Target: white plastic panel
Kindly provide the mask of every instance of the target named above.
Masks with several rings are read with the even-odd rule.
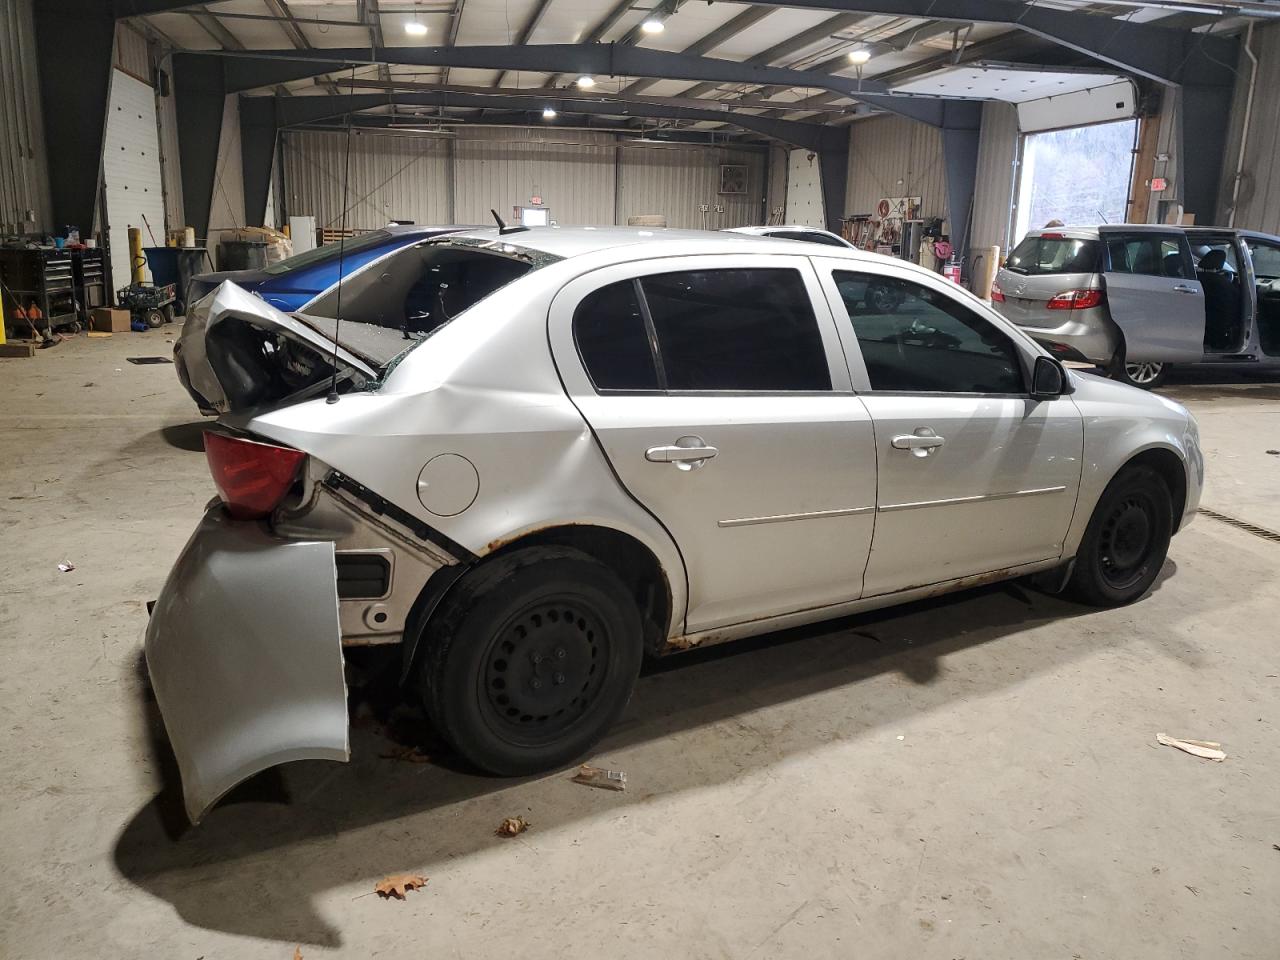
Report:
[[[127,230],[130,225],[143,229],[143,246],[163,245],[165,216],[155,99],[152,87],[117,69],[113,69],[103,159],[103,164],[113,283],[118,288],[130,283],[130,258]],[[147,231],[148,223],[155,236],[155,245]],[[82,232],[89,227],[81,224]],[[149,271],[144,275],[151,280]]]
[[[818,158],[816,154],[806,149],[798,148],[790,151],[788,158],[787,196],[785,222],[789,224],[803,224],[822,228],[826,226],[823,211],[821,177]]]
[[[1116,83],[1075,92],[1022,102],[1017,105],[1020,130],[1025,133],[1062,129],[1131,118],[1137,115],[1137,95],[1135,85],[1127,79]]]

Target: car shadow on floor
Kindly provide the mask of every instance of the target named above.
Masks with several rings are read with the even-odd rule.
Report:
[[[647,665],[624,717],[592,754],[600,764],[626,749],[630,783],[625,793],[603,793],[567,783],[568,770],[522,780],[477,776],[445,757],[429,763],[400,762],[386,737],[353,723],[351,763],[299,762],[265,772],[235,790],[196,827],[186,827],[176,769],[153,701],[146,701],[141,719],[163,770],[164,788],[124,826],[114,849],[115,864],[126,879],[171,904],[186,922],[204,928],[283,941],[338,947],[343,935],[317,911],[314,900],[329,889],[409,869],[426,873],[502,844],[493,831],[500,818],[530,809],[540,834],[660,797],[722,784],[830,744],[863,740],[956,700],[979,698],[1133,639],[1132,630],[1116,632],[1089,616],[1097,612],[1011,582],[675,656]],[[1036,627],[1070,620],[1081,624],[1048,643]],[[1177,567],[1168,560],[1152,592],[1158,592]],[[946,661],[956,653],[961,673],[953,676]]]

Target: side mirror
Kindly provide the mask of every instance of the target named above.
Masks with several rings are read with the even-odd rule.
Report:
[[[1068,381],[1066,371],[1057,360],[1043,355],[1037,357],[1033,369],[1032,386],[1030,394],[1033,399],[1040,400],[1056,399],[1068,391]]]

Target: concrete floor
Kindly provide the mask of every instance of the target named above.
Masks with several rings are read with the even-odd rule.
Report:
[[[1152,595],[1130,608],[1098,613],[1010,585],[687,656],[648,670],[623,721],[596,754],[597,762],[628,772],[625,795],[574,786],[564,774],[511,782],[383,757],[394,746],[375,726],[356,729],[352,764],[300,763],[253,780],[198,827],[180,834],[181,814],[139,652],[146,607],[213,490],[199,448],[199,422],[169,365],[132,366],[125,357],[171,352],[172,329],[93,341],[82,336],[30,359],[0,361],[1,722],[0,956],[222,958],[359,957],[847,957],[1276,958],[1280,935],[1280,653],[1280,546],[1203,516],[1175,539],[1166,571]],[[1280,426],[1280,385],[1243,381],[1171,386],[1199,415],[1210,462],[1206,507],[1280,530]],[[1218,765],[1155,744],[1156,732],[1222,741],[1230,759]],[[401,904],[371,894],[377,879],[398,872],[425,873],[431,882]],[[517,840],[495,838],[498,822],[521,813],[533,826]]]

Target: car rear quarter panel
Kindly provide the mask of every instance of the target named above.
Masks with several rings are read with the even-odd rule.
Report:
[[[679,629],[685,608],[686,580],[678,549],[663,527],[623,491],[582,416],[566,396],[548,351],[546,320],[550,299],[563,281],[563,270],[556,277],[529,276],[492,295],[462,318],[442,328],[399,363],[376,392],[346,394],[334,405],[319,399],[230,422],[262,436],[304,450],[377,493],[480,557],[538,530],[569,525],[593,525],[613,529],[635,538],[655,555],[667,578],[672,602],[672,629]],[[419,498],[418,478],[427,462],[444,452],[463,456],[475,466],[480,488],[471,506],[454,516],[434,515]]]
[[[1184,526],[1197,511],[1204,477],[1204,462],[1195,421],[1180,404],[1161,396],[1096,376],[1073,371],[1069,374],[1076,391],[1071,396],[1081,413],[1084,425],[1084,460],[1077,506],[1065,544],[1064,556],[1074,556],[1096,505],[1107,485],[1125,464],[1140,454],[1153,449],[1168,450],[1179,458],[1186,473],[1186,499],[1178,527]]]

